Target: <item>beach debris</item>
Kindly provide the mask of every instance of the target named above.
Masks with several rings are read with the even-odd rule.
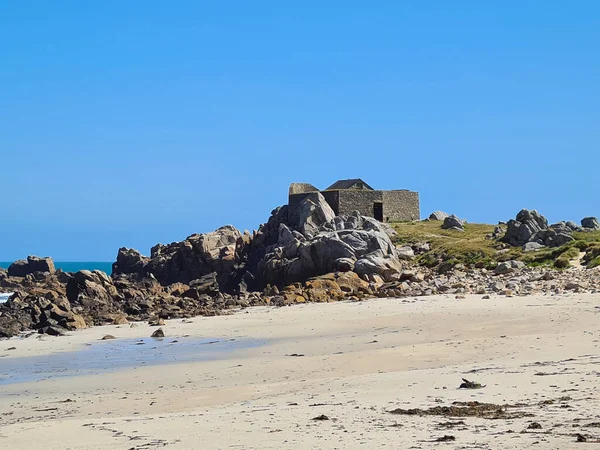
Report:
[[[455,441],[456,439],[456,437],[451,435],[445,435],[443,436],[438,438],[433,442],[448,442]]]
[[[583,435],[578,433],[577,435],[576,433],[576,441],[579,442],[587,442],[587,437]]]
[[[134,323],[130,323],[130,328],[137,328],[138,326],[138,324]]]
[[[387,412],[391,414],[422,416],[468,417],[477,417],[489,419],[510,419],[533,416],[532,414],[519,411],[509,412],[509,409],[515,408],[517,405],[499,405],[474,401],[472,402],[454,402],[449,406],[437,406],[426,409],[415,408],[411,409],[405,409],[399,408]]]
[[[302,357],[306,356],[303,354],[293,353],[285,356],[294,357]]]
[[[105,335],[100,339],[103,340],[111,340],[116,339],[116,337],[112,335],[107,335],[109,334]]]
[[[467,424],[463,421],[461,420],[459,421],[454,421],[442,422],[437,424],[437,427],[442,428],[450,429],[459,426],[464,426]]]
[[[533,430],[542,429],[542,425],[537,422],[532,422],[528,425],[527,429]]]
[[[149,321],[149,326],[163,326],[166,324],[163,318],[154,318]]]
[[[326,421],[331,419],[327,416],[323,414],[313,418],[312,420],[315,421]]]
[[[163,328],[160,328],[158,329],[152,333],[151,337],[154,338],[160,338],[165,337],[165,335],[162,329]]]
[[[16,350],[16,347],[10,347],[5,350],[7,351],[11,351]]]
[[[481,384],[476,382],[470,381],[464,378],[462,378],[463,383],[459,386],[459,389],[481,389],[485,387],[485,385],[481,385]]]

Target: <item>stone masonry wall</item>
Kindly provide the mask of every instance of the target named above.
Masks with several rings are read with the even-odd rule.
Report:
[[[337,216],[338,214],[339,216],[340,198],[340,191],[321,191],[321,193],[324,197],[327,202],[333,210]]]
[[[349,214],[354,211],[359,211],[363,216],[374,217],[374,202],[383,202],[383,215],[384,221],[406,221],[419,220],[420,216],[419,197],[418,193],[406,190],[383,191],[357,190],[343,190],[321,191],[321,193],[336,215]],[[289,195],[288,220],[291,226],[296,226],[299,220],[299,205],[303,199],[310,195],[310,191]]]
[[[299,217],[299,205],[303,199],[307,197],[310,193],[306,191],[305,193],[293,194],[289,195],[288,206],[288,220],[289,224],[295,227],[298,223],[300,218]]]
[[[339,193],[339,214],[349,214],[354,211],[359,211],[362,215],[372,217],[374,212],[373,207],[375,202],[383,202],[383,191],[359,190],[340,190]]]
[[[406,190],[395,190],[393,191],[383,191],[383,212],[385,221],[406,221],[419,220],[420,218],[419,193]]]

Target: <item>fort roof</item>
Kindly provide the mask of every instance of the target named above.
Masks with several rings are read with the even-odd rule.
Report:
[[[361,179],[357,178],[358,179],[353,179],[339,180],[327,188],[326,190],[336,190],[355,189],[359,189],[374,190],[373,188]]]

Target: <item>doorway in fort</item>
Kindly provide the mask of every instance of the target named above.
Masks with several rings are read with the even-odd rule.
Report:
[[[374,202],[373,209],[373,217],[377,220],[381,222],[383,222],[384,221],[383,216],[383,203],[381,202]]]

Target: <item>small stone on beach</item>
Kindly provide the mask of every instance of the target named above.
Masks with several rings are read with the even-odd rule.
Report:
[[[154,332],[152,333],[151,337],[154,338],[160,338],[165,337],[165,335],[161,327]]]

